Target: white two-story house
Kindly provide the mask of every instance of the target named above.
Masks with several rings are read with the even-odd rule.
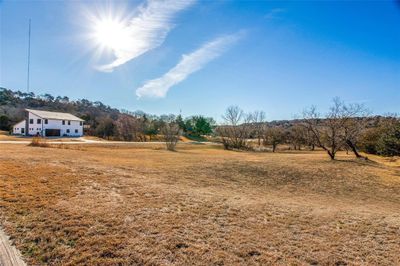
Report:
[[[25,120],[18,123],[13,127],[13,133],[23,135],[30,136],[34,136],[38,135],[43,136],[65,136],[78,137],[83,135],[83,120],[71,114],[67,113],[45,111],[39,110],[25,109]]]

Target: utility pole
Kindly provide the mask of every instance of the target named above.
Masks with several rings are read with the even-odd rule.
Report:
[[[27,75],[27,91],[29,94],[30,72],[30,50],[31,34],[31,19],[29,19],[29,23],[28,40],[28,58]]]

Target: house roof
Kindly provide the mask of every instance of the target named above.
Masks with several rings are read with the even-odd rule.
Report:
[[[69,113],[54,112],[38,110],[26,109],[25,110],[31,113],[44,119],[66,120],[79,121],[84,121],[84,120],[73,115]]]
[[[15,126],[23,122],[25,123],[25,119],[23,120],[22,120],[15,124],[13,125]]]

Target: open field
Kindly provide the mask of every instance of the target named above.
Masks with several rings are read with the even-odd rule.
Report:
[[[358,161],[343,153],[332,163],[323,152],[248,153],[224,151],[219,146],[195,145],[178,145],[178,152],[166,152],[163,145],[134,146],[72,145],[62,148],[38,148],[12,144],[0,144],[0,222],[29,264],[96,265],[123,265],[142,264],[159,265],[172,264],[185,265],[189,264],[244,265],[268,264],[289,265],[346,265],[391,265],[400,264],[400,165],[397,161],[373,157],[377,162]]]
[[[9,132],[0,130],[0,141],[25,141],[29,139],[31,138],[29,137],[22,136],[16,135],[10,135]]]

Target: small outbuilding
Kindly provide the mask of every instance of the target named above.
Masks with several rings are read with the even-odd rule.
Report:
[[[13,126],[13,134],[18,135],[25,135],[25,120],[23,120],[19,122]]]

